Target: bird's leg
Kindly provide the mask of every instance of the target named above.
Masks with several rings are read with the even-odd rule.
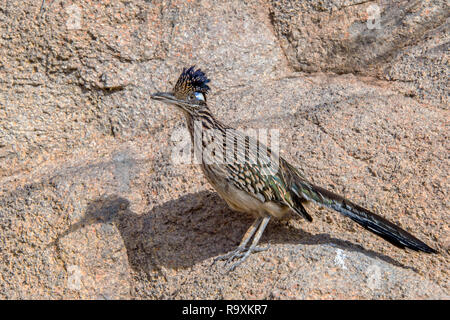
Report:
[[[247,244],[251,238],[254,234],[263,219],[262,217],[259,217],[255,219],[255,220],[246,232],[243,237],[240,244],[239,245],[236,249],[224,255],[219,256],[214,259],[213,264],[218,260],[228,260],[227,263],[237,256],[243,251],[244,251]]]
[[[228,271],[232,271],[243,262],[248,258],[251,253],[256,252],[263,251],[267,249],[269,247],[263,248],[257,247],[257,245],[267,225],[270,220],[270,216],[265,216],[267,217],[264,217],[253,239],[251,246],[247,249],[245,253],[238,255],[240,258],[239,260],[229,267]]]

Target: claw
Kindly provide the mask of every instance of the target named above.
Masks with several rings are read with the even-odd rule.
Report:
[[[219,260],[227,260],[225,263],[225,265],[229,263],[229,261],[234,259],[237,255],[242,254],[240,253],[246,249],[242,247],[237,247],[237,248],[230,252],[226,254],[219,256],[215,258],[214,259],[211,265],[213,265]]]
[[[260,252],[268,250],[270,248],[270,244],[269,244],[265,247],[254,247],[252,250],[252,252]]]
[[[233,264],[228,268],[227,272],[229,272],[234,270],[250,256],[250,254],[267,250],[269,248],[269,244],[267,247],[251,247],[244,253],[240,253],[240,254],[235,256],[234,258],[240,258],[238,261]]]
[[[270,245],[266,246],[268,247],[250,247],[246,250],[245,248],[239,247],[238,247],[234,250],[224,255],[219,256],[214,259],[211,265],[213,265],[219,260],[226,260],[224,264],[224,266],[226,266],[232,262],[234,260],[239,258],[239,260],[233,264],[228,268],[227,267],[227,272],[233,271],[234,269],[247,259],[250,255],[250,254],[263,251],[268,250]]]

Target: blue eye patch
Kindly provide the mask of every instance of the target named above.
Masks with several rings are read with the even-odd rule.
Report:
[[[205,101],[203,93],[199,92],[194,92],[194,94],[197,100],[204,101]]]

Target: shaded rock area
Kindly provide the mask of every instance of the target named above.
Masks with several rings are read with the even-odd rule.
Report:
[[[1,299],[255,299],[449,299],[449,180],[448,79],[449,13],[447,1],[191,1],[133,1],[6,1],[0,5],[0,293]],[[215,115],[224,122],[241,129],[260,128],[280,129],[280,153],[315,183],[343,195],[393,221],[439,251],[436,256],[397,249],[334,212],[312,205],[307,208],[314,220],[311,224],[292,214],[287,220],[271,221],[260,242],[271,249],[253,255],[233,273],[225,273],[221,261],[211,266],[214,258],[235,248],[253,219],[232,211],[209,185],[196,165],[175,164],[172,153],[184,126],[184,118],[173,109],[149,99],[153,91],[171,89],[183,67],[195,64],[203,69],[212,80],[208,102]]]

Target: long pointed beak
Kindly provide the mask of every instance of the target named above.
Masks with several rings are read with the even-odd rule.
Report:
[[[175,98],[175,96],[170,92],[158,92],[151,95],[151,99],[164,102],[170,104],[178,104],[176,103],[180,101],[179,100]]]

